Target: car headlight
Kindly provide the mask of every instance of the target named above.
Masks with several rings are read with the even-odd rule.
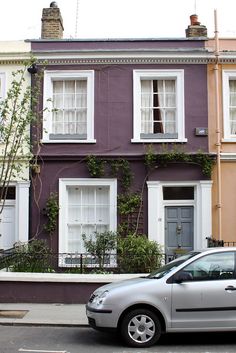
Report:
[[[97,305],[101,305],[104,301],[108,294],[108,293],[107,289],[106,291],[101,292],[94,296],[93,301],[92,299],[92,303],[96,304]]]

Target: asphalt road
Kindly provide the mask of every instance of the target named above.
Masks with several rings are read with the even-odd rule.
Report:
[[[0,326],[0,353],[94,353],[144,353],[148,352],[157,353],[216,353],[225,353],[236,352],[236,333],[221,334],[217,333],[212,334],[173,334],[164,336],[158,344],[150,348],[140,350],[126,347],[123,345],[118,336],[114,335],[97,332],[89,328],[61,327],[31,327],[9,326]]]

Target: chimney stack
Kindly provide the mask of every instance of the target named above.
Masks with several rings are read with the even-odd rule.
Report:
[[[186,30],[186,36],[187,38],[196,37],[207,37],[207,30],[206,26],[202,25],[201,24],[198,20],[198,16],[195,14],[194,14],[190,16],[190,24]]]
[[[64,29],[63,24],[63,20],[59,9],[57,4],[54,0],[50,5],[50,8],[44,8],[42,14],[42,19],[41,38],[44,39],[62,39],[63,37],[63,31]]]

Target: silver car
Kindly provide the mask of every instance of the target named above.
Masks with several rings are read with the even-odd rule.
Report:
[[[135,347],[147,347],[156,344],[162,333],[173,332],[226,331],[236,330],[236,248],[228,248],[213,248],[201,251],[193,251],[171,262],[147,276],[134,279],[117,282],[100,287],[92,294],[86,307],[88,320],[91,327],[101,330],[109,330],[114,329],[119,331],[126,344]]]

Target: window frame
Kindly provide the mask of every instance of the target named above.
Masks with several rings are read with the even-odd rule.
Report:
[[[130,142],[137,143],[149,143],[178,142],[187,142],[187,139],[185,137],[185,123],[184,100],[184,70],[180,69],[178,70],[148,70],[133,70],[133,137]],[[176,108],[177,116],[176,120],[177,130],[178,137],[168,137],[168,133],[167,135],[162,137],[154,137],[142,138],[141,135],[141,80],[145,79],[150,80],[155,80],[164,79],[169,80],[174,79],[176,82]]]
[[[110,227],[109,231],[116,231],[117,227],[117,179],[83,178],[60,178],[59,181],[59,252],[60,254],[64,253],[68,253],[67,232],[67,222],[68,218],[67,209],[68,209],[67,188],[69,186],[92,186],[96,187],[101,186],[108,186],[110,189]]]
[[[223,137],[222,141],[227,142],[236,142],[236,134],[234,135],[230,134],[230,123],[229,102],[229,92],[230,94],[229,83],[230,79],[232,79],[236,80],[236,70],[223,70],[222,73],[222,89],[223,109],[223,126],[224,128],[223,133]]]
[[[182,268],[181,269],[181,270],[175,273],[174,277],[176,277],[179,273],[183,271],[189,273],[189,267],[191,270],[191,265],[194,271],[194,266],[197,262],[197,265],[203,263],[203,265],[205,261],[208,261],[209,257],[215,259],[214,264],[216,263],[217,258],[217,257],[221,257],[223,255],[228,255],[228,257],[232,256],[233,260],[233,266],[232,270],[233,270],[232,278],[227,278],[228,281],[233,280],[235,281],[235,255],[236,255],[235,251],[231,250],[224,252],[213,253],[211,254],[209,253],[197,259],[195,259]],[[229,269],[225,269],[221,275],[219,273],[219,277],[214,277],[212,274],[212,277],[209,276],[205,278],[203,277],[193,277],[190,281],[191,283],[196,282],[204,282],[219,281],[226,280],[226,278],[222,277],[222,274],[229,272]],[[214,268],[210,264],[209,273],[213,272]],[[219,268],[219,272],[220,272],[220,266]],[[217,262],[218,265],[220,263],[218,262]],[[207,273],[207,269],[206,272],[204,273]]]
[[[43,135],[42,142],[45,143],[96,143],[94,136],[94,70],[45,70],[44,75],[43,98],[43,106],[44,110],[43,115]],[[53,81],[60,80],[70,80],[83,79],[83,78],[87,80],[87,135],[85,139],[68,139],[68,137],[64,139],[50,139],[49,136],[52,130],[52,112],[53,106],[52,102],[53,92]]]

